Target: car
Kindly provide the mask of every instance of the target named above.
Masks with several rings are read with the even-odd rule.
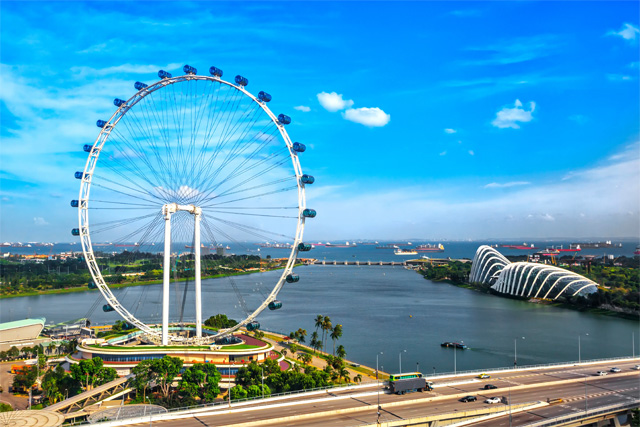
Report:
[[[603,376],[607,375],[607,372],[603,371],[597,371],[596,374],[598,376]]]
[[[621,372],[621,369],[616,367],[614,367],[610,369],[610,372],[615,373]]]
[[[502,400],[498,397],[492,397],[485,400],[484,403],[491,404],[500,403],[501,401]]]
[[[478,378],[483,379],[490,378],[490,375],[483,373],[479,375],[478,374]]]
[[[473,402],[477,400],[477,398],[478,397],[469,395],[470,396],[466,396],[460,399],[461,402]]]
[[[640,370],[640,365],[636,365],[631,369]]]
[[[493,389],[497,389],[497,386],[491,384],[487,384],[482,388],[485,390]]]

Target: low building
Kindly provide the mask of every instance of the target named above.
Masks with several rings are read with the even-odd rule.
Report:
[[[46,345],[51,341],[49,338],[40,336],[44,328],[46,319],[44,318],[33,318],[14,321],[10,322],[0,323],[0,351],[6,351],[13,347],[20,349],[24,347],[33,347],[40,344]]]

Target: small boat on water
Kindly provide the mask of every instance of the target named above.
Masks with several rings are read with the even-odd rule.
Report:
[[[418,255],[418,252],[415,250],[410,250],[400,249],[401,248],[397,249],[394,252],[395,255]]]
[[[468,349],[468,346],[461,343],[455,342],[443,342],[442,344],[441,342],[441,347],[452,347],[458,349]]]

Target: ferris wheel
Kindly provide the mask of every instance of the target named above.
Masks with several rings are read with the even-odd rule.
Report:
[[[75,173],[75,178],[80,180],[79,198],[70,204],[78,209],[79,227],[72,230],[72,234],[80,237],[85,259],[94,281],[90,286],[99,289],[106,302],[103,311],[115,311],[126,321],[143,331],[150,339],[163,345],[185,340],[170,333],[170,301],[180,296],[170,294],[170,281],[182,262],[182,273],[193,281],[195,305],[195,342],[201,343],[227,335],[244,326],[250,330],[260,328],[256,318],[264,309],[277,310],[283,305],[276,297],[285,284],[299,281],[293,269],[299,251],[309,251],[312,246],[302,241],[306,218],[315,218],[315,210],[306,208],[305,186],[314,183],[314,176],[302,173],[299,158],[306,148],[302,143],[292,142],[285,129],[292,119],[284,114],[275,115],[266,105],[273,97],[261,90],[257,97],[246,90],[249,80],[239,75],[231,83],[222,79],[223,71],[215,67],[209,68],[210,76],[197,74],[195,67],[184,65],[184,75],[174,77],[163,69],[158,72],[159,81],[152,84],[135,82],[136,93],[126,100],[116,98],[113,103],[117,108],[108,120],[98,120],[99,134],[94,143],[84,145],[83,149],[88,155],[84,169]],[[235,327],[209,334],[202,333],[202,271],[219,250],[231,244],[237,252],[256,252],[256,242],[274,242],[287,249],[281,272],[258,296],[253,307],[249,307],[231,278],[232,285],[244,310],[244,318]],[[115,274],[101,256],[105,251],[118,253],[124,251],[156,253],[162,269],[162,320],[160,329],[151,321],[136,316],[137,308],[128,298],[116,295],[113,278],[139,273],[122,267]],[[182,296],[183,311],[186,296]],[[142,295],[137,302],[140,307]]]

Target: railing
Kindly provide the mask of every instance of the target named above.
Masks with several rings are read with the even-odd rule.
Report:
[[[538,427],[543,427],[561,425],[570,422],[590,418],[598,415],[607,414],[613,412],[638,408],[640,405],[640,399],[638,399],[633,402],[602,406],[594,408],[580,414],[571,414],[534,422],[528,424],[524,424],[521,426]]]

